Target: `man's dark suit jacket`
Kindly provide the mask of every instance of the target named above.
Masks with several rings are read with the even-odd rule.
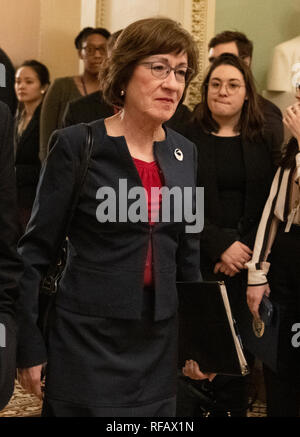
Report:
[[[13,145],[13,127],[12,118],[8,106],[0,101],[0,410],[6,405],[13,391],[15,374],[15,358],[16,338],[15,315],[15,303],[18,296],[18,281],[22,273],[22,265],[16,250],[18,230],[17,219],[16,196],[16,188],[14,168]]]
[[[222,211],[220,206],[216,168],[216,163],[214,141],[214,136],[204,132],[199,124],[195,122],[189,125],[186,130],[185,135],[188,138],[197,146],[198,156],[198,186],[204,187],[204,201],[205,221],[204,228],[201,234],[201,255],[206,261],[209,260],[212,265],[219,260],[220,256],[236,239],[222,229]],[[257,227],[259,223],[264,206],[268,196],[275,169],[272,159],[272,137],[268,136],[252,142],[246,140],[242,140],[243,152],[246,172],[244,213],[239,225],[240,241],[252,248],[254,243]]]
[[[284,129],[281,110],[273,103],[260,95],[258,95],[259,103],[261,109],[265,119],[265,126],[266,134],[269,138],[271,142],[272,159],[275,165],[278,166],[282,153],[282,149],[284,138]]]
[[[77,124],[83,122],[88,123],[103,118],[109,117],[114,114],[114,109],[103,100],[101,91],[97,91],[88,95],[72,101],[67,104],[63,120],[63,124],[65,127]],[[190,110],[184,104],[180,104],[172,118],[164,124],[176,131],[180,132],[187,121],[188,121],[191,114]]]
[[[41,104],[36,109],[27,127],[20,137],[18,136],[15,127],[15,143],[16,157],[15,161],[17,185],[18,203],[19,206],[25,208],[31,208],[35,197],[37,184],[38,184],[40,170],[41,166],[38,154],[39,154],[39,131]]]
[[[0,87],[0,101],[2,101],[8,105],[11,111],[12,115],[14,115],[17,107],[17,100],[14,87],[15,77],[15,70],[11,61],[3,50],[0,47],[0,64],[3,64],[5,67],[5,73],[6,87]]]
[[[152,228],[148,222],[133,222],[119,218],[119,203],[128,200],[128,209],[136,199],[128,199],[129,190],[134,187],[143,187],[124,137],[108,137],[103,119],[91,123],[95,140],[88,173],[68,234],[69,240],[69,254],[66,268],[59,285],[56,303],[69,311],[85,315],[132,320],[141,318],[145,262],[150,238],[152,238],[155,286],[155,320],[163,320],[173,316],[177,309],[177,299],[176,280],[200,280],[199,257],[199,241],[194,234],[185,234],[185,221],[174,222],[171,205],[170,222],[156,222]],[[41,276],[55,255],[60,244],[69,212],[74,186],[86,135],[85,126],[80,124],[57,131],[52,137],[52,147],[42,171],[31,218],[25,235],[19,243],[19,249],[25,260],[26,268],[21,283],[22,302],[24,318],[19,340],[19,367],[29,367],[46,361],[46,353],[43,340],[36,326],[38,290]],[[196,182],[196,148],[190,141],[170,129],[166,129],[167,135],[165,141],[154,143],[154,153],[162,171],[166,187],[194,187]],[[117,205],[115,221],[100,222],[97,218],[97,211],[102,199],[99,192],[100,187],[110,187],[115,192]],[[183,162],[175,158],[177,147],[183,152]]]

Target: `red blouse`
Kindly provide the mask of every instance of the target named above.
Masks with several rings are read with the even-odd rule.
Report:
[[[136,167],[144,187],[147,192],[148,198],[148,213],[149,223],[151,227],[155,223],[151,219],[151,210],[152,212],[152,217],[154,217],[158,214],[160,206],[161,200],[161,196],[151,196],[151,188],[154,187],[161,188],[164,183],[163,175],[160,169],[155,161],[149,163],[135,158],[133,158],[134,163]],[[153,284],[152,259],[152,242],[150,238],[148,249],[144,275],[144,286],[149,286]]]

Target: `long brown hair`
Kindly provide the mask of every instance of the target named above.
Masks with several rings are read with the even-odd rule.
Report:
[[[224,53],[215,59],[208,71],[201,87],[201,102],[194,110],[192,121],[199,122],[204,130],[209,133],[214,132],[218,132],[220,127],[213,117],[208,105],[207,97],[209,80],[214,70],[221,65],[229,65],[234,67],[240,71],[243,76],[245,82],[247,98],[244,103],[239,121],[235,129],[236,132],[240,132],[243,137],[250,140],[262,134],[263,130],[264,119],[258,103],[258,97],[253,77],[250,69],[243,61],[233,54]]]

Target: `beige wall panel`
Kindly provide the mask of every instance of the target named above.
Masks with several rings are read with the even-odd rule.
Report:
[[[112,0],[97,0],[97,21],[98,25],[105,25],[113,32],[127,26],[129,24],[139,19],[155,16],[166,16],[183,23],[185,18],[185,10],[189,8],[191,0]]]
[[[206,61],[206,47],[207,41],[214,32],[214,8],[215,0],[0,0],[0,6],[2,21],[0,32],[0,44],[7,52],[15,65],[20,64],[24,59],[33,58],[39,59],[48,66],[52,80],[57,77],[73,75],[79,73],[79,65],[78,56],[74,46],[74,39],[81,28],[87,25],[95,25],[107,27],[111,32],[121,28],[138,19],[158,15],[167,16],[181,22],[185,28],[192,32],[199,45],[201,55],[200,64],[200,74],[198,79],[191,88],[189,103],[193,105],[198,99],[199,81],[203,75]]]
[[[81,24],[81,0],[41,0],[41,15],[40,38],[40,57],[41,61],[46,63],[51,73],[51,78],[74,75],[78,73],[79,64],[77,52],[74,45],[74,38],[80,30]]]
[[[0,37],[0,45],[6,52],[11,59],[15,66],[19,65],[26,59],[39,57],[39,43],[40,13],[40,0],[0,0],[0,12],[1,16]]]

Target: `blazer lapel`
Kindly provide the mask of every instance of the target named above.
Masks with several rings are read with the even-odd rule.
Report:
[[[164,181],[166,186],[171,187],[176,185],[176,178],[178,180],[178,175],[182,170],[182,165],[180,169],[181,162],[176,159],[174,155],[173,148],[169,145],[167,139],[163,141],[154,143],[154,153],[164,177]],[[178,145],[179,150],[181,145]]]
[[[35,129],[39,128],[38,123],[39,125],[40,111],[40,106],[41,108],[40,104],[36,109],[29,123],[19,139],[18,143],[18,147],[29,137],[30,137],[32,133]]]

